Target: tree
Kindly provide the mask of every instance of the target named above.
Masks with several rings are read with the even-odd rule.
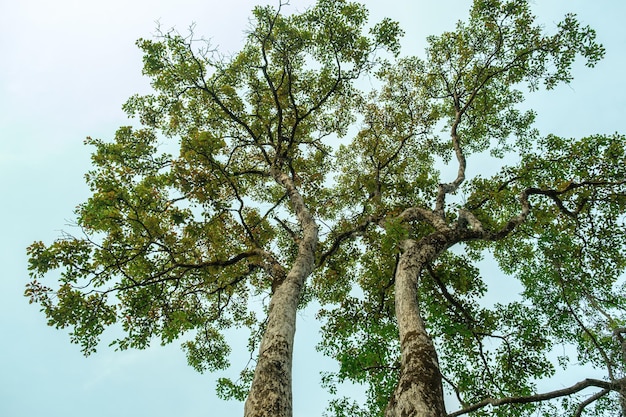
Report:
[[[530,415],[541,409],[551,416],[561,411],[578,416],[593,403],[598,413],[626,412],[624,368],[624,297],[626,177],[623,135],[594,136],[576,140],[552,136],[542,137],[532,127],[534,113],[517,110],[524,97],[521,82],[532,90],[571,81],[571,64],[579,54],[592,66],[604,55],[592,29],[580,25],[572,14],[565,17],[553,35],[544,35],[525,1],[476,1],[467,22],[459,22],[455,30],[430,39],[425,59],[404,58],[378,72],[383,87],[358,104],[364,123],[355,141],[340,150],[341,170],[337,200],[342,214],[343,236],[360,234],[358,259],[349,273],[362,294],[356,293],[350,285],[338,287],[323,275],[316,281],[322,301],[331,305],[320,313],[325,320],[325,337],[320,349],[340,362],[340,371],[325,377],[332,392],[336,383],[348,380],[369,385],[365,410],[339,397],[332,406],[336,415],[445,416],[444,386],[457,397],[462,409],[449,415]],[[555,345],[565,343],[577,345],[579,360],[605,370],[606,380],[588,379],[563,390],[538,394],[534,382],[552,376],[556,370],[547,355]],[[505,273],[519,280],[525,288],[521,300],[489,307],[480,301],[487,289],[476,263],[491,252]],[[466,178],[467,161],[474,153],[486,159],[488,151],[493,159],[516,154],[519,162],[490,177]],[[570,396],[592,386],[598,389],[592,396],[578,401]],[[456,176],[443,183],[445,165],[456,162]],[[560,407],[542,402],[557,398],[566,398]],[[441,127],[449,134],[442,138],[436,134]]]
[[[183,343],[191,365],[202,371],[224,369],[230,348],[222,331],[242,325],[251,328],[250,349],[258,352],[255,370],[244,370],[241,384],[221,379],[219,393],[246,400],[245,416],[291,416],[291,360],[297,308],[314,298],[323,304],[324,337],[319,349],[340,362],[339,372],[323,377],[332,392],[336,382],[351,380],[368,385],[368,399],[364,409],[340,397],[330,404],[336,415],[445,416],[444,390],[454,393],[462,408],[450,415],[477,414],[528,415],[539,409],[581,415],[592,403],[599,414],[624,407],[624,295],[626,179],[624,136],[596,136],[576,140],[541,135],[532,127],[534,113],[519,111],[524,83],[532,90],[570,81],[572,63],[580,54],[591,67],[604,55],[593,31],[568,14],[552,36],[542,32],[524,0],[475,0],[467,23],[430,40],[425,59],[406,57],[378,65],[375,52],[382,47],[397,55],[399,26],[386,19],[364,34],[368,14],[362,5],[341,0],[322,0],[302,14],[285,15],[280,7],[256,7],[245,47],[231,59],[221,56],[206,43],[168,31],[156,40],[139,40],[144,56],[144,73],[151,78],[155,95],[132,97],[123,108],[142,122],[142,128],[120,127],[112,143],[92,138],[94,170],[86,175],[93,196],[76,210],[81,237],[67,235],[49,245],[37,242],[29,247],[31,281],[26,291],[32,302],[40,303],[52,326],[72,328],[71,338],[88,354],[93,352],[105,327],[119,322],[126,334],[112,343],[120,349],[145,347],[156,337],[168,344],[189,331],[196,337]],[[537,394],[534,381],[555,374],[548,355],[558,342],[576,345],[580,360],[606,370],[606,379],[587,379],[562,390]],[[525,285],[521,300],[490,306],[481,302],[487,287],[476,263],[490,252],[504,272]],[[503,166],[495,176],[466,178],[467,164],[490,153]],[[360,75],[376,71],[381,88],[363,93],[355,87]],[[360,130],[345,146],[332,146],[356,124]],[[56,289],[43,284],[44,275],[61,269]],[[598,389],[591,397],[577,401],[573,395],[590,386]],[[160,142],[175,141],[178,155],[170,155]],[[270,301],[259,312],[251,301],[265,297]],[[456,174],[448,181],[444,169],[454,163]],[[509,155],[515,155],[516,165],[503,165]],[[567,400],[559,406],[544,402],[558,398]]]
[[[32,302],[41,303],[51,325],[72,328],[71,338],[88,354],[94,351],[104,327],[120,321],[126,336],[112,343],[121,349],[146,347],[155,336],[166,344],[193,330],[196,339],[184,342],[190,364],[201,371],[226,368],[230,348],[221,331],[236,325],[252,328],[251,349],[259,348],[255,369],[242,375],[244,388],[224,379],[219,389],[224,396],[246,397],[245,416],[291,416],[291,365],[297,306],[305,301],[304,286],[318,255],[318,219],[323,219],[331,138],[344,134],[352,119],[353,81],[375,64],[374,53],[381,48],[397,51],[398,25],[386,20],[363,35],[368,14],[362,5],[339,0],[322,0],[302,14],[285,15],[280,7],[258,7],[253,10],[254,22],[242,51],[227,60],[205,43],[167,31],[159,39],[137,41],[144,54],[144,74],[151,78],[154,95],[132,97],[124,106],[129,115],[139,117],[142,128],[121,127],[112,143],[88,138],[87,143],[95,147],[92,171],[85,177],[94,195],[75,211],[83,236],[66,236],[47,246],[39,241],[28,247],[32,280],[26,291]],[[178,139],[179,155],[171,155],[158,147],[161,138]],[[61,268],[58,289],[40,283],[45,273]],[[269,295],[270,301],[262,318],[248,300]]]

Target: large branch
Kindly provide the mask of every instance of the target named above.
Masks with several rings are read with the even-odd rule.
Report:
[[[526,396],[497,398],[487,398],[480,402],[469,406],[455,412],[448,414],[448,417],[454,417],[466,414],[488,406],[494,407],[511,404],[526,404],[540,402],[575,394],[587,388],[593,387],[602,388],[604,393],[607,394],[612,391],[619,391],[626,382],[626,377],[612,382],[594,379],[586,379],[566,388],[545,393]],[[600,397],[596,395],[595,397],[596,400]]]
[[[256,249],[250,251],[240,253],[226,260],[215,260],[196,263],[174,263],[162,270],[155,273],[140,281],[135,280],[123,270],[124,263],[120,263],[111,267],[117,268],[118,272],[131,281],[131,284],[124,285],[120,284],[103,291],[96,291],[105,294],[113,292],[125,291],[130,289],[149,286],[169,281],[178,281],[189,271],[210,268],[225,268],[236,264],[252,257],[267,257],[266,252]],[[172,275],[172,272],[178,269],[181,270],[181,275]]]
[[[430,224],[439,231],[449,231],[449,227],[443,215],[435,211],[430,210],[419,207],[411,207],[406,209],[398,216],[398,220],[405,222],[416,220],[421,221],[425,221]]]
[[[453,182],[445,184],[439,184],[438,194],[436,200],[435,212],[443,215],[445,200],[446,195],[456,192],[456,191],[465,179],[466,159],[460,143],[460,139],[458,133],[458,129],[464,112],[460,108],[460,104],[458,101],[458,97],[454,96],[456,112],[455,119],[452,124],[451,133],[452,143],[459,166],[458,168],[457,177]]]
[[[485,237],[489,240],[498,240],[505,237],[518,226],[525,221],[529,214],[531,209],[529,198],[532,195],[542,195],[552,199],[559,210],[564,214],[571,217],[575,217],[582,208],[582,206],[577,208],[575,211],[571,211],[565,207],[563,202],[558,196],[578,188],[589,186],[597,187],[604,186],[620,186],[626,184],[626,180],[620,181],[583,181],[579,183],[569,182],[562,190],[548,189],[542,189],[534,187],[527,188],[520,193],[519,199],[521,206],[521,210],[519,214],[513,217],[498,231],[494,233],[487,233]]]
[[[626,184],[626,180],[620,181],[583,181],[578,183],[571,181],[561,190],[549,189],[529,188],[529,194],[543,195],[548,197],[553,200],[561,212],[571,217],[576,217],[582,208],[582,206],[578,207],[574,212],[565,207],[564,203],[559,196],[575,189],[585,187],[599,187],[604,186],[613,187]]]
[[[573,417],[581,417],[582,413],[586,407],[601,398],[606,395],[610,392],[610,389],[603,389],[580,403],[577,408],[575,412]]]

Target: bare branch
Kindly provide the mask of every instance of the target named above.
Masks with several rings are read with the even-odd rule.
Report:
[[[608,394],[611,390],[609,389],[604,389],[591,396],[584,401],[579,404],[573,417],[581,417],[582,413],[586,407],[599,399],[604,396]]]
[[[453,390],[454,391],[457,398],[457,399],[462,406],[466,408],[467,404],[463,399],[459,389],[453,382],[453,381],[448,378],[444,375],[442,373],[442,380],[446,382]]]
[[[460,139],[458,133],[458,128],[461,122],[463,111],[459,109],[458,97],[454,96],[456,111],[455,119],[452,124],[451,133],[452,142],[456,157],[459,164],[457,175],[457,177],[453,182],[445,184],[439,184],[439,188],[434,211],[441,215],[443,215],[446,194],[450,194],[455,192],[465,179],[466,159],[460,143]]]
[[[491,405],[494,407],[511,404],[526,404],[550,400],[575,394],[585,389],[592,387],[602,388],[608,392],[613,391],[619,391],[626,382],[626,377],[612,382],[594,379],[586,379],[566,388],[562,389],[534,395],[516,397],[492,398],[487,398],[480,402],[464,408],[455,412],[448,414],[448,417],[454,417],[466,414]],[[597,400],[600,396],[594,399]]]

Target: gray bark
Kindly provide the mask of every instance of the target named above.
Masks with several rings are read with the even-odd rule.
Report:
[[[385,417],[442,417],[446,416],[443,394],[442,380],[436,352],[431,338],[427,332],[420,313],[417,290],[419,277],[425,265],[432,260],[447,247],[445,240],[436,238],[417,242],[410,240],[405,241],[404,250],[399,261],[395,278],[395,306],[398,323],[401,351],[401,366],[399,382],[391,397],[385,412]]]
[[[260,344],[258,359],[251,388],[244,409],[244,417],[292,417],[292,360],[297,308],[304,283],[314,268],[316,247],[318,242],[318,229],[314,220],[290,177],[274,170],[273,174],[276,180],[286,188],[294,211],[302,228],[302,238],[299,243],[298,254],[283,283],[277,287],[271,299],[268,311],[267,325]]]

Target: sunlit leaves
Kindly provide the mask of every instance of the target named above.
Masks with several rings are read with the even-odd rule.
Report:
[[[72,340],[82,345],[84,353],[92,353],[105,327],[118,321],[124,333],[111,343],[118,349],[145,348],[158,339],[163,345],[192,334],[182,342],[191,366],[202,372],[227,368],[230,349],[222,331],[231,327],[248,327],[252,332],[250,350],[255,351],[264,321],[257,319],[250,297],[268,298],[284,280],[297,254],[303,226],[292,205],[282,176],[287,176],[313,214],[332,223],[337,211],[328,175],[333,170],[332,141],[346,134],[355,117],[353,109],[357,94],[352,82],[376,65],[375,51],[385,49],[397,54],[400,28],[388,19],[367,31],[367,11],[361,4],[338,0],[322,0],[302,13],[287,13],[280,7],[255,7],[243,49],[229,57],[219,54],[207,41],[172,31],[160,31],[156,38],[136,41],[143,54],[143,73],[151,80],[152,94],[132,96],[122,108],[143,125],[139,128],[121,127],[111,141],[88,138],[86,143],[94,148],[92,157],[93,169],[85,177],[93,196],[77,207],[75,235],[68,235],[48,245],[38,241],[29,247],[31,282],[25,291],[31,302],[40,303],[52,326],[72,328]],[[223,379],[217,389],[221,396],[243,399],[251,376],[249,370],[238,384]],[[56,270],[61,271],[56,288],[40,283]],[[307,288],[299,304],[305,305],[312,293]],[[338,286],[347,285],[338,268]]]
[[[430,37],[425,59],[410,57],[382,67],[376,74],[382,85],[378,91],[360,99],[357,108],[362,117],[361,130],[351,144],[339,148],[337,202],[343,205],[341,226],[372,221],[370,227],[359,229],[359,243],[351,248],[359,254],[359,262],[343,272],[359,287],[340,285],[325,286],[322,299],[338,307],[322,315],[327,321],[322,349],[341,361],[342,377],[368,385],[369,400],[384,384],[367,373],[361,361],[381,349],[390,350],[390,341],[382,340],[374,346],[351,322],[361,320],[393,321],[394,260],[405,238],[419,243],[455,227],[474,231],[466,246],[452,251],[468,253],[467,257],[447,253],[423,268],[419,284],[421,313],[437,347],[446,385],[464,405],[490,397],[529,395],[535,392],[534,380],[551,376],[555,368],[546,355],[556,343],[573,343],[580,347],[580,360],[607,369],[610,378],[617,374],[617,345],[609,333],[623,317],[623,295],[619,283],[624,270],[624,165],[624,138],[620,136],[595,136],[575,141],[551,136],[541,138],[533,126],[535,113],[521,110],[524,84],[531,90],[570,81],[572,61],[581,56],[592,67],[605,53],[595,39],[595,32],[568,14],[551,35],[536,23],[527,1],[476,1],[466,22],[459,22],[453,31]],[[504,273],[514,275],[524,284],[524,302],[498,303],[491,307],[480,304],[487,294],[486,278],[480,275],[475,265],[485,249],[492,250]],[[472,153],[488,153],[497,159],[513,153],[520,163],[488,178],[478,176],[466,182],[465,165]],[[465,197],[450,202],[443,196],[439,160],[458,162],[458,180]],[[442,216],[444,226],[437,228],[429,219],[407,222],[399,214],[415,208]],[[537,407],[529,405],[479,411],[479,415],[530,415]],[[339,398],[331,407],[338,416],[352,409],[357,415],[364,411]],[[369,411],[377,416],[383,409],[368,401]],[[341,379],[325,378],[332,392]],[[369,315],[362,317],[353,312],[354,305]]]
[[[332,395],[343,381],[367,385],[364,408],[338,396],[329,407],[336,415],[382,415],[399,374],[399,338],[394,309],[395,273],[404,243],[446,238],[453,249],[420,266],[419,308],[436,346],[446,385],[463,405],[490,397],[525,395],[535,392],[535,380],[553,375],[554,367],[546,355],[555,344],[575,344],[579,361],[604,369],[611,380],[624,376],[620,329],[625,325],[625,267],[626,158],[623,135],[595,136],[576,140],[540,135],[533,127],[534,112],[520,110],[523,86],[551,88],[570,79],[573,60],[581,55],[591,67],[604,55],[593,31],[568,14],[551,35],[537,25],[526,0],[475,0],[467,22],[459,22],[453,31],[429,38],[425,58],[406,57],[377,66],[376,50],[385,49],[397,57],[402,30],[390,19],[370,26],[365,6],[342,0],[321,0],[301,14],[282,13],[284,5],[255,8],[243,49],[230,57],[221,55],[206,42],[168,30],[155,39],[138,41],[154,94],[130,97],[123,109],[142,124],[141,128],[121,127],[111,142],[91,138],[93,170],[85,176],[93,195],[77,208],[77,236],[66,236],[48,245],[37,241],[28,248],[31,282],[25,291],[30,301],[41,305],[52,326],[72,328],[71,339],[91,354],[106,326],[118,322],[125,334],[112,343],[119,349],[146,347],[157,338],[164,344],[191,334],[183,343],[190,365],[202,372],[227,368],[230,349],[222,331],[244,325],[252,330],[250,349],[254,351],[265,323],[252,312],[251,298],[272,295],[297,256],[303,229],[281,178],[285,174],[301,194],[311,214],[324,225],[313,282],[305,287],[300,306],[314,298],[321,303],[324,337],[318,348],[339,362],[339,369],[322,377]],[[490,292],[477,264],[489,249],[505,272],[523,284],[523,301],[484,303]],[[494,175],[465,179],[466,156],[487,151],[499,159],[513,152],[519,161]],[[218,393],[225,398],[244,399],[252,374],[246,368],[239,381],[219,380]],[[353,81],[376,67],[378,91],[359,93]],[[496,415],[527,415],[536,409],[531,405],[497,409]],[[457,182],[439,184],[450,175],[443,169],[457,161]],[[338,138],[346,136],[358,120],[358,131],[350,142],[335,148]],[[59,269],[56,288],[43,284],[48,274]]]

